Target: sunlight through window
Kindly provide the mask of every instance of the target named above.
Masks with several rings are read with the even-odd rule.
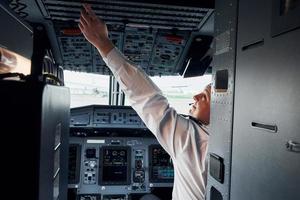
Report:
[[[174,107],[178,113],[184,114],[188,114],[189,108],[189,103],[193,103],[193,96],[199,93],[204,89],[207,84],[211,83],[212,79],[211,81],[212,76],[210,75],[206,75],[202,76],[189,78],[184,78],[180,76],[168,76],[160,77],[156,76],[151,78],[157,86],[161,89],[163,93],[167,98],[170,104],[170,106]],[[125,105],[129,105],[128,99],[126,97],[125,101]]]
[[[105,75],[101,75],[81,72],[76,72],[64,70],[65,85],[70,88],[71,98],[71,108],[84,106],[89,105],[109,105],[109,76]]]

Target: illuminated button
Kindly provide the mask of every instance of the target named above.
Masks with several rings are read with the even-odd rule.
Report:
[[[96,164],[96,163],[97,162],[93,161],[89,163],[89,165],[91,168],[95,168]]]

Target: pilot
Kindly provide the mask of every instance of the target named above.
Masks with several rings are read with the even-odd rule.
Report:
[[[209,125],[210,113],[211,86],[209,85],[200,93],[193,97],[194,102],[189,112],[191,117],[187,118],[180,115],[169,105],[168,101],[161,91],[151,80],[140,67],[138,67],[133,63],[126,59],[122,53],[112,44],[108,37],[108,31],[105,22],[97,17],[89,5],[84,5],[84,9],[82,10],[79,25],[80,30],[88,41],[97,48],[99,52],[119,83],[122,89],[127,96],[131,105],[136,111],[149,129],[155,136],[161,145],[168,153],[172,159],[174,167],[174,183],[172,195],[172,200],[201,200],[205,198],[206,175],[207,167],[205,163],[209,138],[207,130],[207,125]]]

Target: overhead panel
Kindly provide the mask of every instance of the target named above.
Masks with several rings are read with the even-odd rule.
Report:
[[[148,70],[149,63],[156,36],[157,32],[157,30],[152,30],[148,28],[126,27],[125,32],[125,36],[123,52],[127,57],[129,59],[135,63],[138,64],[146,71]]]
[[[91,45],[85,41],[85,38],[78,36],[71,37],[65,36],[61,36],[59,37],[58,37],[62,55],[63,59],[63,65],[65,69],[73,70],[78,71],[92,72],[92,60],[90,59],[92,55],[92,52]],[[73,64],[76,63],[76,65]]]
[[[150,75],[174,75],[179,72],[189,45],[188,40],[192,33],[198,32],[213,11],[211,3],[194,1],[183,2],[179,1],[173,2],[168,0],[156,1],[151,1],[147,0],[142,2],[133,0],[131,1],[95,0],[93,1],[85,1],[91,5],[97,16],[101,17],[107,24],[110,34],[109,36],[117,48],[128,58],[143,69]],[[79,19],[82,8],[82,1],[77,0],[73,1],[65,0],[37,0],[35,6],[24,0],[12,1],[10,6],[18,13],[22,9],[22,16],[30,21],[41,22],[49,26],[48,31],[55,34],[48,34],[52,43],[57,62],[67,70],[107,74],[111,73],[96,49],[83,37],[78,27]],[[53,44],[56,39],[57,46]],[[39,12],[40,16],[35,13]]]
[[[205,8],[178,6],[155,4],[137,2],[121,1],[109,1],[88,1],[97,15],[101,17],[107,24],[135,24],[149,26],[156,28],[171,28],[190,30],[197,29],[201,21],[206,15],[209,9]],[[78,20],[79,14],[82,9],[82,1],[71,1],[49,0],[43,0],[44,5],[49,15],[52,20],[60,20],[65,21],[72,20]]]
[[[183,31],[179,31],[175,34],[171,34],[173,33],[169,31],[160,31],[158,35],[157,36],[153,51],[151,58],[149,71],[150,75],[156,75],[156,71],[157,72],[161,73],[158,75],[170,75],[175,72],[174,71],[175,68],[179,62],[179,60],[182,56],[182,54],[189,36],[189,32]]]
[[[103,60],[98,51],[95,47],[92,47],[93,51],[93,56],[92,54],[93,60],[93,65],[92,72],[102,74],[108,74],[112,73],[110,71]],[[123,37],[123,32],[116,32],[110,31],[109,33],[109,37],[114,44],[118,49],[122,49]]]

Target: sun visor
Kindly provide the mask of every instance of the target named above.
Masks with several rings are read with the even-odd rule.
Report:
[[[196,76],[202,76],[209,69],[212,59],[213,49],[212,51],[211,45],[213,40],[213,36],[198,36],[194,37],[187,55],[183,65],[186,66],[182,68],[185,70],[180,73],[184,78]]]

